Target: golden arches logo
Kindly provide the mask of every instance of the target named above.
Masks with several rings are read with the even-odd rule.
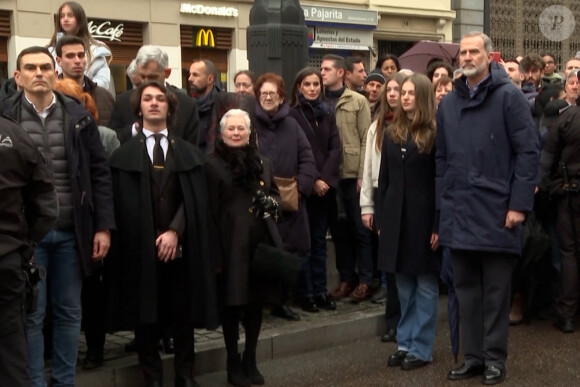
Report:
[[[196,38],[196,46],[202,46],[215,47],[215,41],[213,31],[210,29],[206,29],[200,28],[197,33]]]

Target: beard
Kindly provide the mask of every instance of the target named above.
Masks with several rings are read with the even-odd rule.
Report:
[[[480,65],[473,68],[466,68],[462,65],[461,67],[464,75],[469,78],[469,77],[473,77],[480,74],[484,72],[488,65],[484,60]]]
[[[207,83],[205,86],[201,87],[199,87],[193,84],[191,84],[191,91],[196,94],[199,95],[203,95],[207,91],[208,87]]]

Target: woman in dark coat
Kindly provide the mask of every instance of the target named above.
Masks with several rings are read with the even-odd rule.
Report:
[[[322,79],[319,71],[313,68],[305,68],[298,73],[295,79],[291,95],[290,114],[299,124],[307,137],[313,152],[316,164],[317,174],[312,194],[306,199],[310,230],[311,251],[309,255],[304,256],[302,268],[303,281],[301,283],[301,306],[303,310],[310,312],[318,312],[320,308],[330,310],[336,309],[336,304],[328,298],[326,285],[327,281],[326,269],[327,251],[326,237],[328,227],[337,214],[336,190],[340,179],[339,172],[339,166],[342,159],[342,146],[334,115],[323,101],[322,90]]]
[[[222,323],[225,344],[228,356],[227,363],[228,381],[237,386],[248,386],[252,384],[264,384],[264,379],[256,368],[256,348],[262,320],[262,304],[259,290],[256,284],[250,281],[249,266],[258,242],[270,243],[270,238],[262,217],[257,217],[249,211],[258,190],[263,191],[272,204],[280,200],[277,188],[273,181],[273,175],[269,160],[261,158],[254,145],[249,142],[251,129],[249,114],[239,109],[232,109],[225,113],[220,123],[221,138],[216,141],[216,152],[206,164],[205,173],[209,194],[211,215],[218,230],[218,243],[222,269],[219,284],[220,295],[223,304]],[[244,355],[242,364],[238,351],[239,323],[243,316],[246,338]]]
[[[404,79],[401,86],[401,102],[397,109],[392,123],[385,134],[382,150],[377,203],[377,226],[380,231],[378,265],[380,270],[395,274],[401,309],[401,316],[397,330],[398,350],[389,357],[388,365],[410,370],[426,365],[431,361],[436,330],[438,295],[438,273],[440,262],[437,254],[438,240],[436,233],[434,144],[435,138],[435,105],[432,85],[425,75],[415,74]]]
[[[291,178],[296,177],[299,195],[298,211],[284,211],[278,224],[280,233],[284,244],[284,249],[299,256],[304,257],[310,253],[310,241],[309,222],[306,207],[306,198],[312,193],[315,180],[318,174],[309,141],[298,123],[289,115],[290,109],[289,105],[284,102],[285,90],[283,79],[279,75],[272,73],[266,73],[258,78],[254,87],[257,100],[255,107],[256,130],[259,152],[271,160],[273,172],[276,177]],[[282,289],[282,305],[276,306],[271,310],[273,315],[297,321],[301,317],[286,305],[289,298],[288,290]]]

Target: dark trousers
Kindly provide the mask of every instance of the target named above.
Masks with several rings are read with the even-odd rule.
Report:
[[[239,325],[240,321],[243,324],[245,333],[245,352],[254,356],[255,354],[262,322],[262,304],[259,302],[253,302],[242,306],[225,306],[223,316],[222,327],[227,353],[230,357],[238,355]]]
[[[361,219],[360,195],[357,189],[357,178],[352,179],[341,179],[339,186],[339,200],[347,220],[346,227],[341,227],[341,223],[340,219],[331,226],[331,231],[336,250],[336,265],[340,275],[341,281],[348,282],[352,284],[356,283],[357,276],[355,270],[355,263],[358,270],[358,281],[370,285],[373,277],[373,263],[371,231],[364,226]]]
[[[327,272],[326,268],[327,260],[327,242],[326,238],[329,225],[336,217],[337,210],[336,197],[336,193],[334,189],[330,189],[325,196],[321,197],[314,195],[307,199],[307,208],[309,220],[311,245],[311,252],[303,258],[302,267],[302,278],[301,295],[306,297],[319,296],[327,293]]]
[[[482,364],[487,366],[493,365],[504,370],[507,354],[510,303],[511,295],[510,288],[512,272],[517,256],[513,254],[489,252],[457,250],[451,249],[451,256],[454,274],[455,289],[459,305],[461,341],[465,362],[474,365]]]
[[[173,334],[175,354],[174,361],[175,379],[193,379],[194,363],[194,325],[188,321],[188,310],[187,297],[181,297],[185,290],[179,287],[185,283],[181,279],[182,263],[178,258],[170,263],[156,262],[157,294],[157,310],[158,315],[156,324],[139,324],[135,330],[135,340],[137,348],[139,363],[147,385],[156,381],[163,382],[163,370],[159,352],[159,342],[169,328]]]
[[[558,300],[556,306],[556,310],[559,318],[564,319],[570,319],[574,317],[578,307],[579,287],[578,258],[576,251],[580,246],[580,213],[580,195],[575,195],[570,198],[570,204],[567,199],[563,199],[558,203],[557,224],[558,241],[559,241],[561,260],[560,283]],[[573,229],[575,229],[577,235],[574,235]]]
[[[98,359],[102,359],[104,347],[106,331],[105,326],[105,290],[102,279],[102,268],[95,273],[87,277],[83,281],[83,286],[81,298],[82,308],[82,326],[84,331],[87,347],[87,356]]]
[[[28,370],[27,343],[26,339],[24,302],[25,288],[25,276],[22,269],[22,258],[19,252],[13,252],[0,257],[0,386],[31,386],[31,381]]]
[[[163,369],[159,351],[159,341],[162,337],[166,328],[161,325],[156,324],[152,325],[139,325],[135,330],[135,339],[137,347],[139,364],[144,376],[147,385],[151,384],[155,381],[162,383],[163,379]],[[175,376],[176,380],[181,379],[193,379],[194,365],[194,332],[193,325],[189,323],[177,321],[172,327],[174,336],[174,345],[175,349],[174,364]]]
[[[387,329],[392,329],[396,330],[400,320],[401,316],[401,309],[398,294],[396,281],[396,277],[394,273],[386,273],[387,287],[387,299],[385,307],[385,317],[386,325]]]

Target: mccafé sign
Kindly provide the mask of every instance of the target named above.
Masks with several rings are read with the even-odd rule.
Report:
[[[124,31],[122,22],[114,26],[110,21],[104,21],[99,24],[95,24],[91,19],[88,24],[89,31],[94,39],[107,39],[110,41],[121,41],[120,37],[121,37]]]
[[[197,47],[208,47],[215,48],[215,41],[214,34],[212,30],[208,28],[199,28],[196,33],[194,31],[195,45]]]

